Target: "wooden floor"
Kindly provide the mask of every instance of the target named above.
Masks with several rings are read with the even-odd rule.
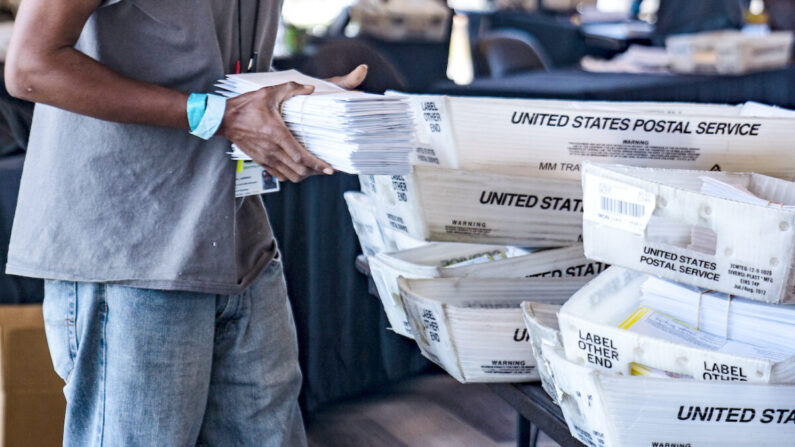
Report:
[[[491,392],[485,385],[477,384],[462,385],[446,375],[438,374],[404,381],[380,393],[330,407],[313,416],[307,426],[310,447],[516,447],[516,414],[503,400]],[[538,443],[538,447],[558,447],[555,443],[542,434]]]

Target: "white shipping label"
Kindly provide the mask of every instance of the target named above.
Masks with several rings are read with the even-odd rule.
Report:
[[[636,234],[643,235],[656,206],[656,199],[655,195],[637,187],[590,174],[584,174],[584,219],[607,225],[622,230],[631,232]]]
[[[236,176],[235,197],[244,197],[252,195],[266,194],[280,191],[280,182],[263,168],[252,161],[247,161],[239,160],[237,163]]]

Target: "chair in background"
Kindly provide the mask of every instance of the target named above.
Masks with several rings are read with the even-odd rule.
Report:
[[[475,71],[477,76],[489,76],[495,78],[501,78],[514,73],[537,70],[549,70],[551,66],[550,60],[542,46],[535,38],[524,32],[516,30],[500,30],[488,34],[476,42],[474,54]]]
[[[319,78],[328,78],[348,73],[361,64],[367,64],[369,69],[367,78],[359,89],[367,92],[376,93],[382,93],[387,90],[394,90],[405,91],[407,84],[403,76],[393,64],[382,55],[371,45],[361,40],[344,38],[328,41],[318,46],[312,57],[301,66],[301,71],[311,76]]]

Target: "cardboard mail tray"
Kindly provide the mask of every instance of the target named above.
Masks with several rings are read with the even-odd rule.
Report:
[[[748,174],[638,168],[613,165],[585,164],[583,172],[584,212],[584,248],[588,258],[641,271],[680,282],[741,297],[773,303],[792,302],[795,298],[795,209],[778,205],[795,203],[795,183],[757,174]],[[700,193],[705,177],[740,186],[771,204],[753,204]],[[670,235],[685,228],[684,239]]]
[[[611,267],[572,296],[559,312],[559,324],[566,356],[569,360],[587,365],[604,373],[631,375],[637,365],[706,381],[758,382],[767,383],[795,383],[795,353],[791,344],[771,340],[764,346],[742,344],[736,349],[727,349],[734,341],[728,340],[721,334],[711,334],[689,327],[677,320],[666,316],[665,309],[649,309],[645,307],[641,287],[651,276],[618,267]],[[662,332],[639,332],[631,328],[643,317],[652,318],[648,323],[653,329],[662,328]],[[748,301],[760,308],[766,305]],[[721,320],[726,319],[725,313],[720,313]]]
[[[376,198],[379,222],[383,228],[391,228],[421,240],[522,246],[529,247],[560,247],[581,241],[582,211],[582,192],[576,181],[560,180],[415,166],[414,174],[406,176],[375,176]]]
[[[398,287],[398,278],[403,277],[415,279],[440,277],[442,270],[453,269],[455,265],[479,262],[475,266],[480,268],[499,259],[504,259],[526,252],[511,247],[475,244],[441,243],[431,243],[422,247],[389,253],[381,253],[369,259],[370,270],[392,330],[401,335],[412,338],[411,328],[404,311]]]
[[[518,382],[535,380],[539,378],[520,307],[521,301],[532,300],[541,302],[562,303],[585,282],[585,278],[573,278],[562,280],[549,278],[495,279],[424,279],[412,280],[401,278],[399,284],[401,295],[416,341],[424,356],[441,366],[452,376],[462,382]]]
[[[785,110],[750,103],[739,106],[697,104],[567,101],[410,95],[409,99],[414,113],[418,146],[414,155],[415,163],[442,167],[554,178],[579,179],[583,160],[662,168],[757,172],[791,180],[795,177],[795,157],[791,157],[791,139],[794,120]]]
[[[507,278],[544,277],[561,279],[594,276],[608,267],[604,264],[588,260],[584,257],[581,244],[570,247],[531,252],[513,247],[470,244],[440,243],[432,243],[424,247],[392,253],[381,253],[370,259],[370,267],[374,281],[393,331],[412,339],[411,328],[401,302],[397,278],[402,277],[413,279],[445,277],[474,278]]]
[[[615,375],[592,369],[588,363],[573,362],[567,359],[559,342],[559,335],[547,318],[537,318],[532,311],[532,305],[526,303],[524,315],[545,388],[560,406],[572,435],[589,447],[629,447],[646,446],[707,447],[716,446],[741,447],[749,446],[774,447],[792,446],[795,439],[795,385],[773,385],[742,382],[705,382],[696,380]]]

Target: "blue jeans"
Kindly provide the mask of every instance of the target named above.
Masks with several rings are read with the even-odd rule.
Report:
[[[47,338],[56,372],[66,381],[64,390],[67,400],[64,445],[80,447],[101,446],[306,446],[306,440],[297,399],[301,383],[295,327],[279,260],[274,260],[250,288],[240,295],[221,295],[136,289],[117,285],[52,281],[46,282],[43,308]]]

